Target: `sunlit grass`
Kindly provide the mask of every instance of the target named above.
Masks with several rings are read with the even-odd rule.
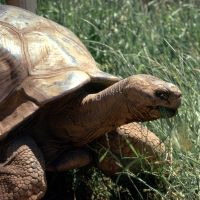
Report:
[[[103,70],[125,77],[132,74],[141,73],[146,73],[154,75],[178,85],[183,93],[183,102],[178,115],[174,118],[170,120],[160,120],[146,124],[164,140],[167,146],[171,148],[171,152],[173,156],[173,163],[171,167],[163,168],[160,172],[154,172],[167,184],[167,193],[155,191],[156,196],[152,197],[154,199],[198,199],[200,190],[200,135],[200,40],[200,8],[197,1],[178,1],[176,4],[171,1],[149,1],[149,5],[145,5],[138,1],[123,0],[121,1],[82,1],[63,1],[54,4],[50,1],[40,1],[39,13],[45,16],[55,20],[68,27],[73,31],[81,38]],[[163,175],[168,173],[168,177]]]
[[[169,1],[149,1],[148,5],[136,0],[120,0],[116,1],[112,0],[60,0],[56,1],[46,0],[38,0],[38,12],[39,14],[52,19],[68,27],[79,36],[92,54],[103,70],[125,77],[132,74],[143,73],[151,74],[163,79],[177,84],[180,88],[183,94],[183,102],[178,114],[175,118],[168,120],[159,120],[146,124],[150,129],[159,135],[166,144],[171,149],[173,157],[173,162],[172,166],[168,168],[164,168],[159,172],[154,172],[167,184],[167,192],[154,191],[156,195],[152,199],[187,199],[189,200],[198,199],[200,195],[200,6],[198,1],[191,0]],[[111,184],[107,184],[107,189],[102,186],[102,190],[108,191]],[[111,198],[109,193],[105,193],[104,199]],[[94,199],[98,199],[97,190],[94,189],[95,193]],[[96,174],[97,180],[100,174]],[[95,182],[94,176],[91,182]],[[97,188],[101,187],[98,182]],[[130,173],[129,176],[136,176]]]

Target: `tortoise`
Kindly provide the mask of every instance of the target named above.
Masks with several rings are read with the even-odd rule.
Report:
[[[63,171],[84,166],[92,162],[94,158],[88,146],[98,141],[105,146],[105,139],[99,139],[106,134],[112,135],[113,141],[112,149],[119,149],[115,138],[127,136],[133,145],[135,141],[140,140],[136,148],[140,149],[140,144],[146,145],[148,153],[154,157],[153,150],[160,141],[152,132],[145,142],[143,134],[146,130],[139,130],[137,122],[153,120],[163,117],[161,110],[165,111],[164,117],[173,117],[181,103],[181,93],[178,87],[153,76],[144,74],[133,75],[124,79],[101,71],[89,52],[79,39],[69,30],[54,22],[19,8],[10,6],[0,5],[0,134],[0,199],[8,200],[13,199],[40,199],[44,196],[46,189],[45,171]],[[109,168],[110,163],[115,165],[112,161],[99,163],[100,168],[110,174],[115,173],[118,169],[114,167]],[[123,151],[127,152],[128,145],[122,139]],[[163,151],[164,147],[160,145],[156,152]]]

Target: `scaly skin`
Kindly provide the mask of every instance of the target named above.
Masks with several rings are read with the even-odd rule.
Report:
[[[100,137],[122,125],[132,122],[137,122],[154,120],[163,117],[160,111],[160,107],[171,109],[173,113],[167,113],[167,117],[172,117],[179,106],[181,101],[181,91],[174,85],[161,80],[153,76],[141,74],[142,75],[134,75],[116,83],[109,87],[95,94],[82,94],[66,104],[65,98],[47,108],[47,113],[48,117],[43,116],[48,122],[49,129],[51,129],[54,136],[61,141],[71,142],[71,144],[78,147],[83,146],[91,142],[97,138]],[[50,137],[47,134],[46,137]]]
[[[40,154],[42,154],[46,163],[54,163],[53,169],[62,171],[78,167],[89,162],[90,158],[87,153],[78,154],[76,149],[81,151],[89,143],[122,125],[133,122],[156,120],[161,117],[160,107],[167,107],[167,117],[173,116],[181,101],[181,92],[176,86],[149,75],[135,75],[123,80],[100,71],[91,55],[75,35],[70,31],[48,20],[21,9],[0,5],[0,58],[0,148],[6,150],[4,140],[8,139],[10,134],[14,129],[16,138],[21,135],[19,125],[23,125],[23,132],[29,139],[24,138],[18,139],[13,143],[10,142],[4,161],[0,164],[0,191],[1,199],[40,199],[45,190],[44,168]],[[30,126],[26,126],[29,119]]]
[[[157,78],[147,75],[135,75],[121,81],[95,94],[86,94],[81,89],[79,98],[76,97],[70,101],[66,101],[65,97],[47,106],[33,119],[34,123],[24,127],[22,131],[28,135],[32,135],[39,148],[36,147],[33,141],[29,142],[24,136],[9,146],[6,156],[6,161],[1,165],[0,176],[0,193],[3,199],[10,200],[14,198],[18,200],[33,199],[40,199],[45,192],[46,185],[45,180],[44,169],[39,149],[40,148],[46,163],[53,161],[53,169],[63,171],[74,168],[81,167],[78,159],[87,158],[88,160],[81,162],[87,165],[91,158],[84,153],[81,157],[75,156],[70,157],[66,156],[70,149],[77,150],[82,148],[89,143],[122,125],[130,122],[139,121],[145,121],[152,120],[162,117],[158,106],[169,108],[175,110],[179,107],[181,99],[180,98],[181,94],[178,88],[172,84],[164,82]],[[119,134],[128,133],[135,127],[130,127],[126,128],[127,125],[116,130]],[[148,147],[149,142],[142,139],[140,142],[147,146],[151,155],[153,146]],[[130,150],[127,151],[126,143],[123,142],[122,151],[131,154]],[[134,132],[131,131],[131,142],[135,142]],[[110,165],[115,165],[111,157]],[[113,145],[116,145],[117,140],[113,139]],[[172,112],[169,117],[173,116],[176,112]],[[106,165],[102,165],[106,172]],[[113,166],[111,172],[116,171]],[[74,155],[80,155],[75,152]]]
[[[144,168],[147,168],[150,163],[152,165],[159,161],[163,161],[166,154],[165,150],[165,146],[155,134],[146,128],[141,125],[137,123],[130,123],[125,125],[121,126],[107,135],[102,137],[98,139],[92,144],[92,148],[96,151],[97,156],[101,161],[97,161],[98,167],[107,175],[111,176],[118,172],[122,171],[123,167],[129,166],[129,169],[135,173],[140,171]],[[102,160],[101,160],[103,155],[107,155]]]
[[[25,137],[17,139],[12,143],[9,146],[5,155],[5,162],[0,165],[0,200],[36,200],[41,199],[44,195],[46,191],[46,182],[44,170],[44,162],[43,157],[39,149],[33,140],[29,137]]]

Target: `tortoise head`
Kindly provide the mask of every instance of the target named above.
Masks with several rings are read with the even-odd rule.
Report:
[[[125,94],[127,107],[132,119],[136,116],[139,117],[138,121],[145,121],[155,119],[162,117],[170,117],[174,116],[177,112],[177,110],[181,103],[181,92],[178,87],[171,83],[166,82],[156,77],[149,75],[141,74],[139,75],[132,76],[125,80],[125,86],[123,92]]]

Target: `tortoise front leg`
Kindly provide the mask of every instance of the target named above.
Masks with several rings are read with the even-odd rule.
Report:
[[[5,154],[5,162],[0,163],[0,200],[36,200],[40,199],[44,196],[46,189],[46,182],[44,170],[44,162],[43,157],[39,149],[31,137],[22,137],[9,144],[7,150]]]
[[[147,129],[143,127],[137,123],[132,123],[121,126],[114,131],[110,133],[105,136],[98,139],[91,145],[96,151],[99,158],[98,166],[105,174],[109,175],[113,175],[118,172],[122,170],[123,167],[127,167],[134,172],[138,172],[145,168],[150,164],[152,164],[157,161],[161,161],[163,156],[165,153],[165,146],[156,135]]]

